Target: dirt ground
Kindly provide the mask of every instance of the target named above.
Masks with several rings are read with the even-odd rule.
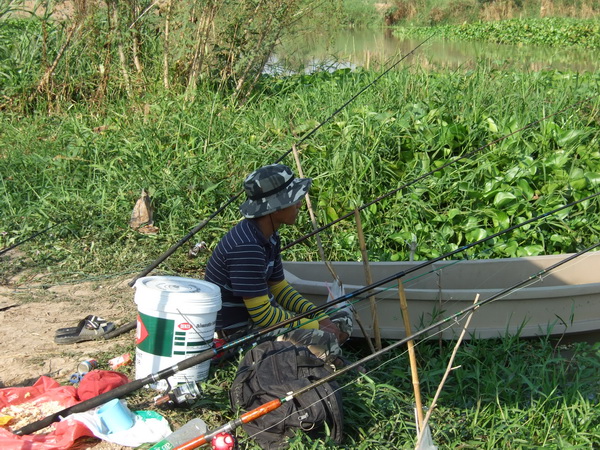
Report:
[[[11,279],[0,280],[0,342],[4,350],[0,354],[0,388],[31,385],[42,375],[49,376],[62,384],[68,382],[72,374],[76,373],[78,364],[87,359],[98,359],[98,355],[121,355],[122,346],[135,343],[135,331],[133,330],[111,339],[59,345],[54,342],[55,331],[59,328],[77,326],[78,322],[89,314],[95,314],[119,326],[131,322],[136,319],[137,308],[134,301],[134,290],[127,284],[131,279],[110,279],[105,282],[87,282],[79,284],[56,285],[47,288],[33,287],[37,284],[35,278],[26,283],[22,282],[22,273]],[[97,440],[90,444],[95,450],[128,448]],[[11,264],[8,254],[0,258],[0,264]]]

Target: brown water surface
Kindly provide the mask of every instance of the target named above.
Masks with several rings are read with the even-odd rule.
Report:
[[[383,30],[359,30],[343,29],[329,33],[298,36],[280,46],[271,60],[271,71],[276,72],[276,67],[295,72],[312,72],[316,70],[330,70],[347,67],[377,68],[409,53],[424,40],[408,39],[400,39]],[[554,48],[539,46],[515,46],[473,42],[446,41],[434,37],[416,50],[403,64],[418,64],[426,68],[446,67],[450,68],[473,67],[484,62],[498,67],[511,68],[527,71],[555,70],[581,72],[600,70],[600,61],[597,57],[597,52],[572,47]]]

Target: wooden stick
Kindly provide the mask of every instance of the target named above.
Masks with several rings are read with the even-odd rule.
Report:
[[[338,277],[330,263],[326,260],[323,245],[319,233],[317,233],[315,237],[316,237],[318,250],[322,261],[323,261],[330,272],[334,279],[339,281]],[[305,196],[306,203],[309,213],[312,225],[314,230],[318,229],[318,225],[316,221],[316,217],[313,209],[309,194],[307,193]],[[299,176],[304,179],[304,176],[299,157],[298,151],[294,143],[292,147],[293,154],[298,172]]]
[[[418,436],[422,436],[424,429],[424,422],[422,400],[421,402],[420,386],[413,340],[408,340],[407,345],[409,356],[411,372],[417,415],[418,428],[419,432]],[[398,291],[405,330],[407,336],[411,335],[411,329],[407,301],[402,281],[398,278]]]
[[[41,91],[46,88],[58,64],[62,58],[66,50],[69,46],[76,30],[78,30],[80,26],[80,22],[76,22],[78,23],[73,24],[68,28],[65,41],[57,53],[51,66],[46,69],[37,87],[37,91]],[[30,101],[32,99],[33,93],[30,97]]]
[[[170,89],[169,70],[169,66],[170,38],[170,33],[172,10],[172,0],[167,0],[166,11],[165,16],[163,36],[163,53],[162,57],[163,69],[163,85],[166,90]]]
[[[475,309],[470,311],[451,355],[445,372],[440,383],[432,401],[432,403],[424,419],[423,426],[426,427],[433,411],[436,406],[444,384],[451,370],[455,370],[452,366],[457,352],[467,330]],[[422,441],[423,433],[420,434],[415,447],[417,449]],[[479,301],[479,294],[477,294],[474,300],[474,305]]]
[[[366,247],[359,210],[355,207],[354,214],[358,233],[360,249],[361,250],[367,285],[373,284]],[[375,340],[375,345],[377,350],[381,350],[382,347],[381,342],[381,337],[378,319],[376,300],[374,295],[370,295],[369,298],[373,323],[373,327]]]
[[[326,259],[319,232],[316,235],[318,250],[321,258],[333,277],[335,281],[341,285],[342,283],[328,260]],[[358,313],[352,305],[350,305],[352,311],[355,319],[363,335],[367,342],[372,353],[376,351],[370,338],[366,331]],[[305,197],[307,206],[314,231],[318,229],[316,218],[308,192]],[[299,176],[303,178],[304,176],[297,148],[295,145],[291,145]]]

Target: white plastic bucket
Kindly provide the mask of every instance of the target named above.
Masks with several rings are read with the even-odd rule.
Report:
[[[218,285],[201,280],[170,276],[151,276],[138,279],[135,284],[135,302],[138,308],[136,339],[136,379],[140,379],[176,364],[210,348],[213,340],[217,313],[221,308],[221,295]],[[167,379],[172,387],[191,381],[195,382],[205,380],[208,376],[210,365],[210,359],[202,363],[177,373]],[[166,382],[160,382],[153,386],[159,390],[166,386]]]

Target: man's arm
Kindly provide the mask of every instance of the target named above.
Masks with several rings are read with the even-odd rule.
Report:
[[[285,280],[277,282],[269,282],[269,287],[277,302],[286,309],[300,313],[304,313],[316,308],[314,304],[305,298]],[[334,334],[340,344],[346,341],[349,337],[347,333],[344,333],[332,322],[327,314],[319,312],[316,317],[318,323],[318,327],[314,327]]]
[[[256,326],[263,328],[273,325],[294,317],[293,313],[281,307],[274,307],[269,300],[268,295],[249,298],[244,297],[243,300],[251,319]],[[308,329],[319,329],[319,324],[317,320],[306,318],[302,318],[290,324],[290,327],[296,327]]]

